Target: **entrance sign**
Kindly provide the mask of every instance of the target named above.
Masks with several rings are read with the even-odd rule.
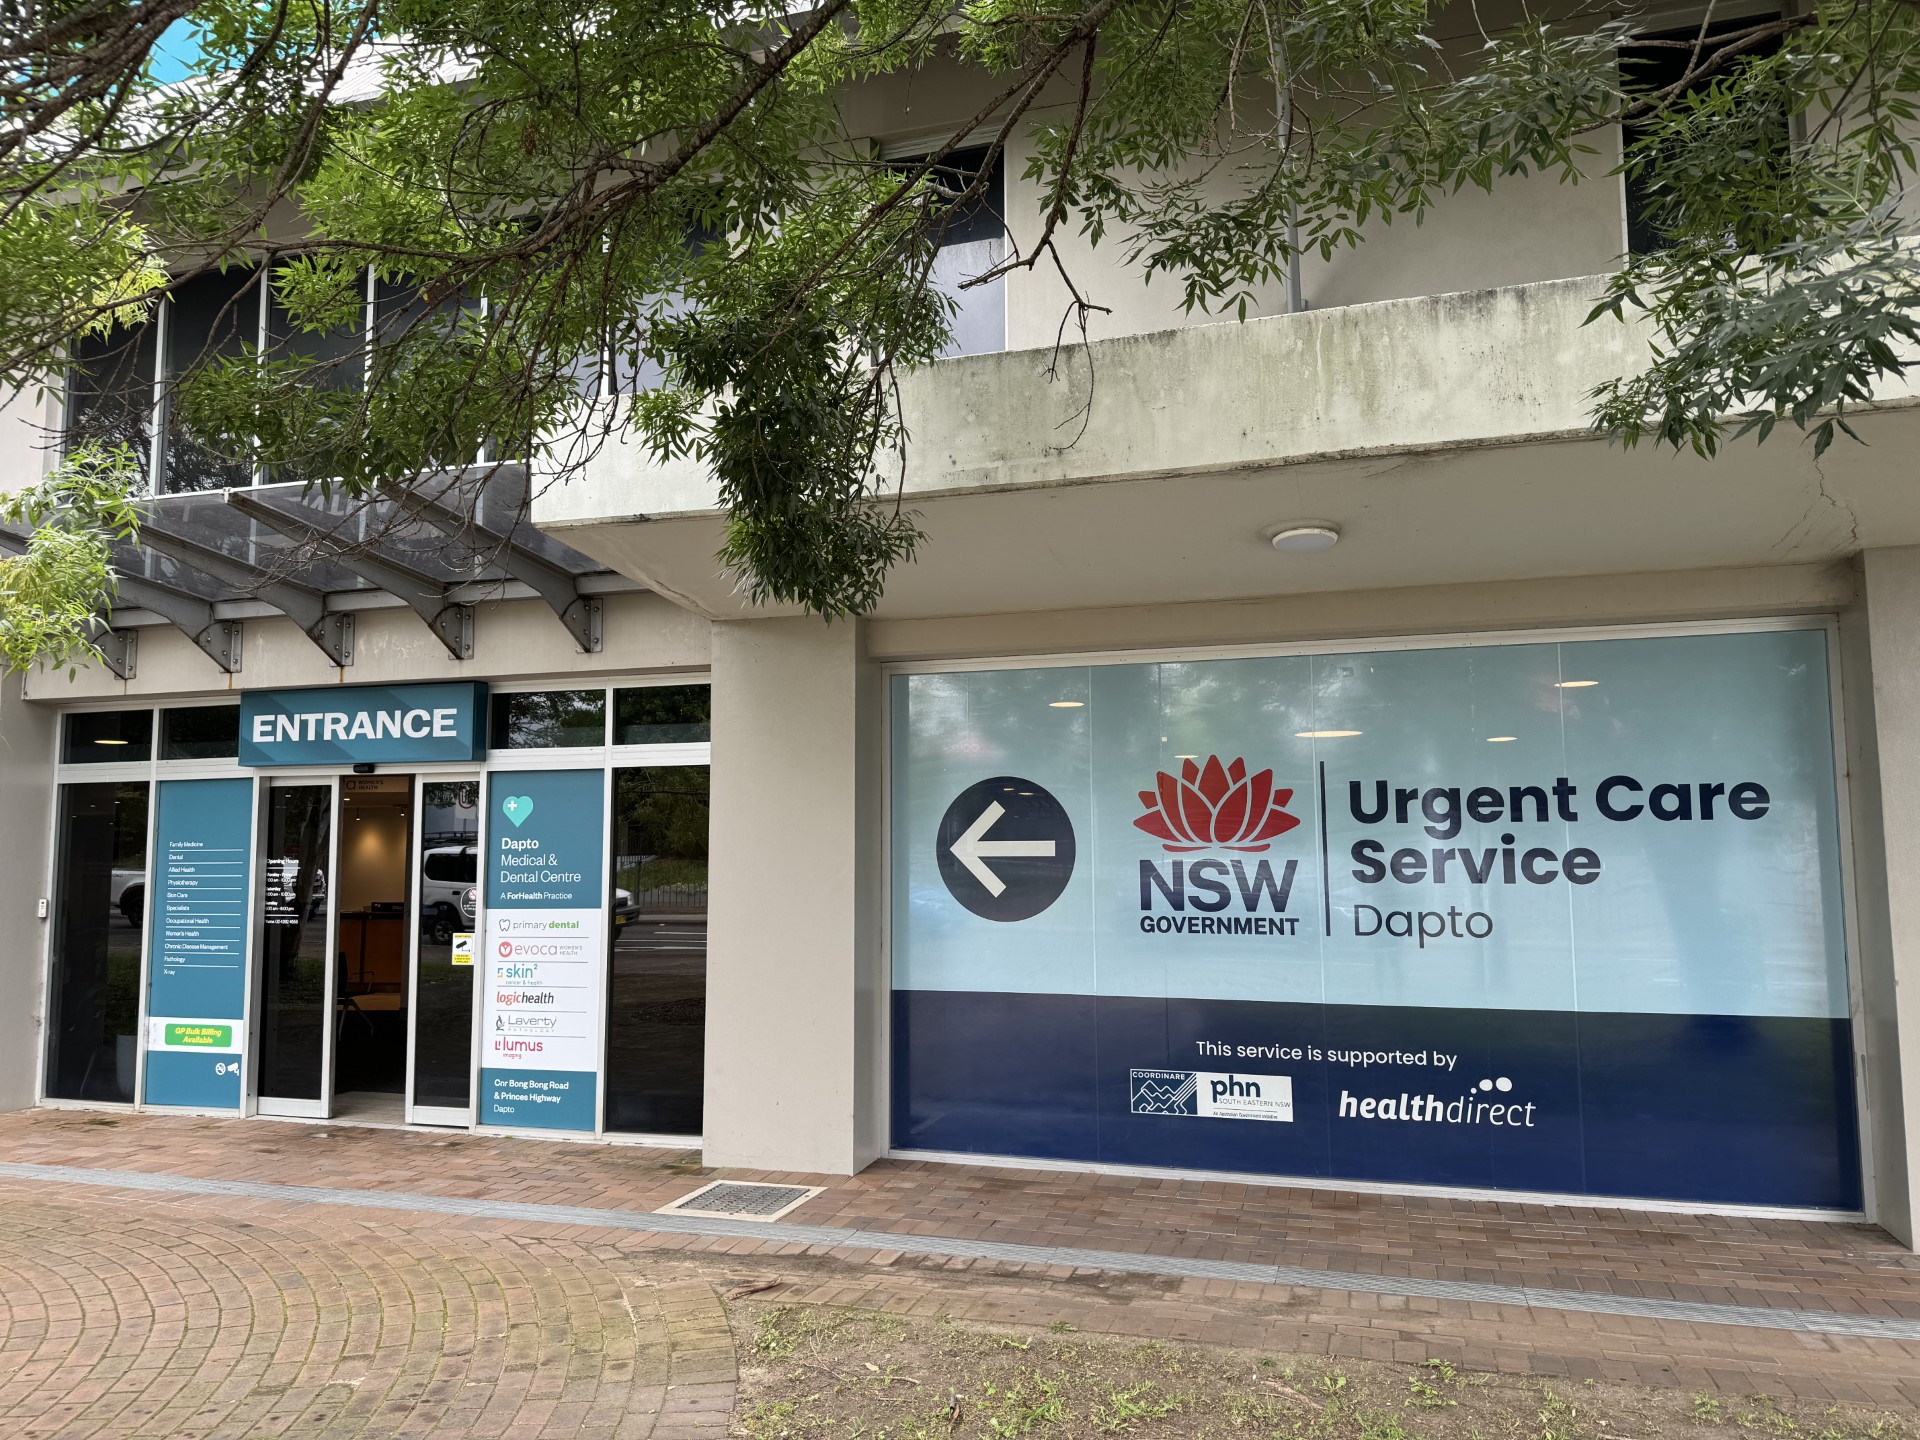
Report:
[[[1823,629],[1702,635],[897,676],[892,683],[894,1145],[909,1148],[1348,1179],[1851,1210],[1861,1203],[1827,643]]]
[[[292,691],[252,691],[242,694],[238,762],[243,766],[334,765],[365,763],[404,764],[477,761],[484,755],[487,687],[483,681],[454,683],[327,687]]]
[[[605,901],[604,774],[601,770],[515,771],[496,773],[488,779],[488,824],[484,849],[486,913],[481,939],[484,968],[480,1122],[487,1125],[592,1131],[596,1124],[599,1021],[605,1007],[606,948],[603,919]]]
[[[253,834],[253,782],[249,779],[160,781],[154,833],[154,899],[150,920],[148,1023],[145,1103],[237,1110],[241,1101],[241,1045],[247,976],[245,961]]]

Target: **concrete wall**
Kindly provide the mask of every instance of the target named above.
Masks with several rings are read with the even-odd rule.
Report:
[[[56,395],[30,388],[9,393],[0,390],[0,493],[8,493],[37,483],[56,462],[55,439],[60,406]]]
[[[37,902],[46,895],[52,815],[56,717],[49,709],[22,702],[18,676],[0,677],[0,816],[5,816],[7,883],[0,885],[0,990],[9,1000],[0,1010],[0,1109],[17,1109],[34,1103],[37,1069],[45,1038],[46,997],[44,960],[48,923],[37,917]]]
[[[867,708],[876,692],[857,625],[800,620],[725,623],[714,628],[705,1152],[708,1165],[849,1174],[866,1165],[883,1148],[878,1037],[883,988],[878,971],[877,726]]]
[[[1846,633],[1848,734],[1858,907],[1860,1045],[1867,1100],[1874,1219],[1908,1244],[1920,1243],[1920,1041],[1920,847],[1920,547],[1867,551],[1863,557],[1864,615],[1850,618]]]
[[[1315,309],[1588,275],[1614,267],[1625,248],[1625,203],[1621,180],[1610,173],[1620,157],[1617,130],[1582,137],[1595,153],[1583,159],[1585,179],[1570,186],[1549,175],[1499,179],[1490,192],[1474,188],[1444,196],[1417,226],[1410,218],[1374,216],[1359,228],[1362,243],[1302,261],[1306,307]],[[979,112],[999,87],[990,78],[949,59],[912,74],[880,77],[846,97],[843,109],[849,131],[891,154],[925,154]],[[1128,259],[1133,238],[1117,230],[1092,245],[1074,215],[1054,233],[1060,262],[1083,297],[1103,309],[1087,316],[1089,337],[1101,339],[1217,322],[1222,316],[1184,307],[1180,276],[1164,274],[1149,284],[1144,268]],[[1023,177],[1039,128],[1070,123],[1076,81],[1067,75],[1051,84],[1007,143],[1005,217],[1016,252],[1030,255],[1042,232],[1051,191]],[[1008,349],[1051,348],[1072,295],[1050,259],[1006,277]],[[1471,69],[1483,37],[1464,11],[1439,15],[1434,29],[1444,48],[1435,63],[1461,73]],[[1236,98],[1237,144],[1274,123],[1272,95],[1250,93]],[[1251,181],[1237,167],[1245,158],[1204,167],[1206,196],[1222,202]],[[1288,309],[1284,280],[1252,287],[1248,315],[1277,315]],[[1519,20],[1519,11],[1486,5],[1478,18],[1493,31]],[[982,126],[973,141],[983,143],[993,132]]]

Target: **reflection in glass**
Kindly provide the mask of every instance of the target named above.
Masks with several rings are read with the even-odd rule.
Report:
[[[85,440],[129,447],[134,454],[144,478],[151,458],[149,421],[154,399],[157,367],[157,326],[150,321],[131,327],[116,327],[103,334],[84,335],[75,342],[69,377],[67,425],[69,443]]]
[[[620,769],[613,778],[612,870],[615,886],[609,963],[605,1122],[610,1131],[698,1135],[702,1124],[706,980],[709,775],[705,766]]]
[[[237,756],[239,710],[237,706],[202,706],[163,711],[162,719],[162,760],[230,758]]]
[[[151,758],[152,710],[73,712],[65,717],[61,760],[65,765],[143,762]]]
[[[710,686],[696,685],[626,688],[615,690],[615,744],[701,743],[710,741]]]
[[[327,870],[331,838],[331,786],[274,787],[270,792],[265,868],[265,891],[260,953],[262,966],[259,1091],[262,1096],[304,1099],[321,1099],[323,1043],[329,1008],[326,982]]]
[[[64,1099],[131,1102],[134,1096],[142,927],[145,912],[148,788],[145,783],[61,785],[59,807],[59,860],[56,869],[55,917],[48,1005],[47,1096]]]
[[[423,849],[416,983],[416,1023],[412,1104],[465,1110],[471,1104],[471,1040],[474,1003],[474,965],[470,950],[455,964],[454,936],[472,933],[475,915],[478,853],[473,830],[449,830],[460,818],[477,815],[478,780],[422,783]]]
[[[596,747],[606,744],[606,697],[603,689],[494,694],[491,704],[491,749],[528,749]]]
[[[167,301],[165,363],[167,386],[162,490],[173,493],[243,487],[252,483],[252,460],[230,440],[197,432],[174,388],[188,377],[227,361],[243,360],[258,342],[261,306],[253,266],[234,266],[222,272],[209,272],[183,281]]]

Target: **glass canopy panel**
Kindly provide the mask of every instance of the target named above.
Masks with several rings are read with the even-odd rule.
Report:
[[[270,578],[287,579],[324,592],[366,590],[379,588],[335,561],[315,557],[313,547],[300,544],[231,507],[220,494],[160,496],[147,503],[147,524],[156,531],[220,552],[246,564],[260,568]]]

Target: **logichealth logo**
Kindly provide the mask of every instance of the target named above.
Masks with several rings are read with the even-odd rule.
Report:
[[[1249,856],[1268,852],[1274,840],[1299,826],[1300,820],[1285,809],[1294,796],[1291,788],[1276,789],[1271,768],[1249,775],[1244,757],[1223,765],[1218,755],[1209,755],[1204,765],[1187,758],[1178,777],[1158,771],[1155,789],[1138,792],[1147,812],[1133,820],[1134,827],[1160,841],[1163,852],[1185,855],[1214,848]],[[1272,860],[1208,859],[1162,861],[1143,859],[1139,862],[1140,930],[1148,934],[1285,936],[1297,933],[1298,918],[1286,914],[1299,861],[1288,859],[1276,876]],[[1161,901],[1177,914],[1154,914]],[[1238,914],[1225,913],[1237,902]],[[1271,913],[1259,913],[1264,902]]]

